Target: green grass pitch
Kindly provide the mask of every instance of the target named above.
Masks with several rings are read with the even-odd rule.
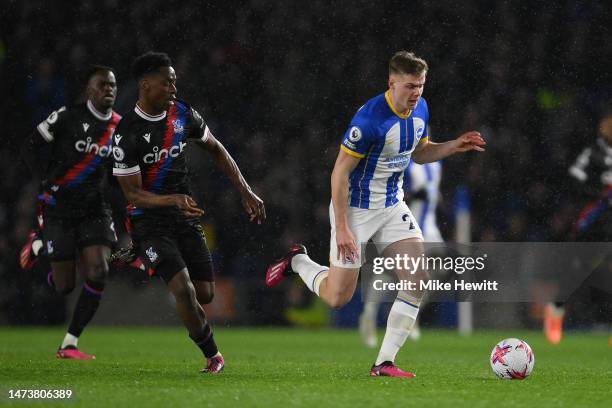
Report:
[[[82,349],[97,354],[96,361],[59,361],[54,358],[55,347],[63,336],[63,328],[0,328],[0,406],[141,407],[214,407],[237,406],[288,407],[357,407],[362,406],[409,407],[579,407],[612,406],[612,352],[607,335],[569,333],[559,346],[548,346],[540,332],[513,331],[479,332],[470,337],[461,337],[452,331],[425,331],[419,343],[408,341],[398,357],[398,366],[417,372],[417,379],[372,378],[367,375],[377,351],[362,346],[356,332],[351,330],[322,330],[249,328],[231,329],[217,326],[216,339],[227,361],[225,372],[215,376],[198,374],[204,363],[199,351],[180,328],[127,328],[91,327],[79,342]],[[489,354],[496,342],[507,337],[520,337],[531,345],[535,354],[535,370],[525,381],[498,380],[489,367]],[[74,398],[64,403],[48,401],[30,402],[12,401],[7,398],[8,389],[73,389]]]

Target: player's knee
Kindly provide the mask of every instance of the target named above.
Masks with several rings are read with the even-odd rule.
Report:
[[[104,283],[108,274],[109,269],[107,263],[103,261],[97,262],[89,266],[87,271],[87,275],[88,279],[92,280],[92,281],[100,283]]]

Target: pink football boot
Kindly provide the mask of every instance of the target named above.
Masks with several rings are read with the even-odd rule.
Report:
[[[223,356],[219,353],[214,357],[207,359],[207,367],[201,370],[202,373],[208,373],[215,374],[220,373],[223,371],[224,367],[224,360]]]
[[[417,376],[413,373],[404,371],[397,367],[394,363],[389,361],[386,361],[381,364],[377,366],[372,366],[370,373],[370,376],[379,376],[400,377],[404,377],[413,378]]]
[[[291,261],[293,257],[298,254],[306,254],[307,252],[305,247],[300,244],[293,244],[288,253],[283,257],[273,262],[268,268],[266,274],[266,286],[271,287],[278,285],[288,276],[294,272],[291,269]]]
[[[91,355],[78,350],[78,348],[74,346],[66,346],[68,347],[58,349],[56,356],[59,359],[70,359],[91,360],[96,359],[95,355]]]

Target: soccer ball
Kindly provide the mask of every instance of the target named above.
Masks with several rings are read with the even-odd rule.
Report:
[[[530,375],[534,367],[534,355],[530,346],[524,341],[514,338],[509,338],[499,342],[492,351],[490,361],[492,369],[497,376],[504,379],[525,379]]]

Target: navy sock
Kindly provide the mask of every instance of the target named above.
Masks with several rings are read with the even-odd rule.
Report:
[[[194,336],[190,334],[190,337],[196,344],[201,350],[206,358],[210,358],[218,353],[218,349],[216,344],[214,340],[213,331],[208,322],[207,321],[202,332],[202,333]]]
[[[68,332],[74,336],[79,337],[98,309],[101,297],[104,287],[104,283],[95,282],[88,279],[86,279],[83,285],[83,287],[75,308]]]

